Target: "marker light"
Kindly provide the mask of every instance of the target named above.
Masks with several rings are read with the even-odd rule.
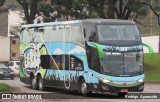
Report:
[[[112,81],[106,79],[100,78],[100,80],[104,83],[108,83]]]
[[[138,82],[144,82],[144,79],[139,79]]]

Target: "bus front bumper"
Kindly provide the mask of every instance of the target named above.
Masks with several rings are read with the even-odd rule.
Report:
[[[103,92],[111,92],[115,93],[120,92],[142,92],[144,89],[144,82],[142,83],[138,83],[140,84],[130,86],[125,83],[121,85],[106,84],[101,83],[99,86],[100,91]]]

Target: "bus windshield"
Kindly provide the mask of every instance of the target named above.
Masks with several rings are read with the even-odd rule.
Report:
[[[108,41],[113,40],[113,41],[117,40],[121,40],[124,41],[122,40],[135,41],[140,41],[140,35],[138,29],[136,25],[97,25],[97,26],[99,41],[105,41],[110,40]]]
[[[127,52],[123,53],[115,52],[105,52],[105,56],[101,61],[103,69],[103,72],[106,73],[116,74],[117,76],[117,74],[121,75],[128,74],[133,74],[138,72],[142,72],[143,71],[142,67],[143,69],[143,56],[142,51],[138,52]]]

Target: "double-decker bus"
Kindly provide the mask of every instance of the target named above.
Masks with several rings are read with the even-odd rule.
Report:
[[[45,87],[52,87],[61,88],[69,90],[77,90],[83,95],[87,95],[93,92],[107,92],[118,93],[118,95],[125,95],[129,92],[139,92],[143,91],[144,87],[144,81],[143,58],[143,46],[139,32],[137,27],[135,23],[131,21],[125,20],[98,19],[85,19],[83,20],[79,20],[59,22],[42,23],[36,24],[23,25],[22,28],[20,38],[20,80],[27,84],[31,84],[32,88],[35,89],[44,90]]]

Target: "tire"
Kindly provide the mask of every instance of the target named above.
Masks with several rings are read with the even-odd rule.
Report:
[[[91,95],[91,92],[87,90],[87,85],[84,79],[80,82],[78,83],[80,83],[79,88],[79,92],[84,96],[89,96],[90,93]]]
[[[12,80],[14,80],[14,77],[9,78]]]
[[[37,90],[38,88],[37,81],[36,77],[32,76],[31,79],[31,85],[32,89]]]
[[[124,98],[125,98],[125,95],[127,95],[127,92],[119,92],[117,93],[119,97]]]
[[[5,79],[1,77],[0,80],[1,80]]]
[[[43,85],[43,80],[41,76],[39,76],[38,79],[38,89],[41,91],[45,90],[44,83]]]

